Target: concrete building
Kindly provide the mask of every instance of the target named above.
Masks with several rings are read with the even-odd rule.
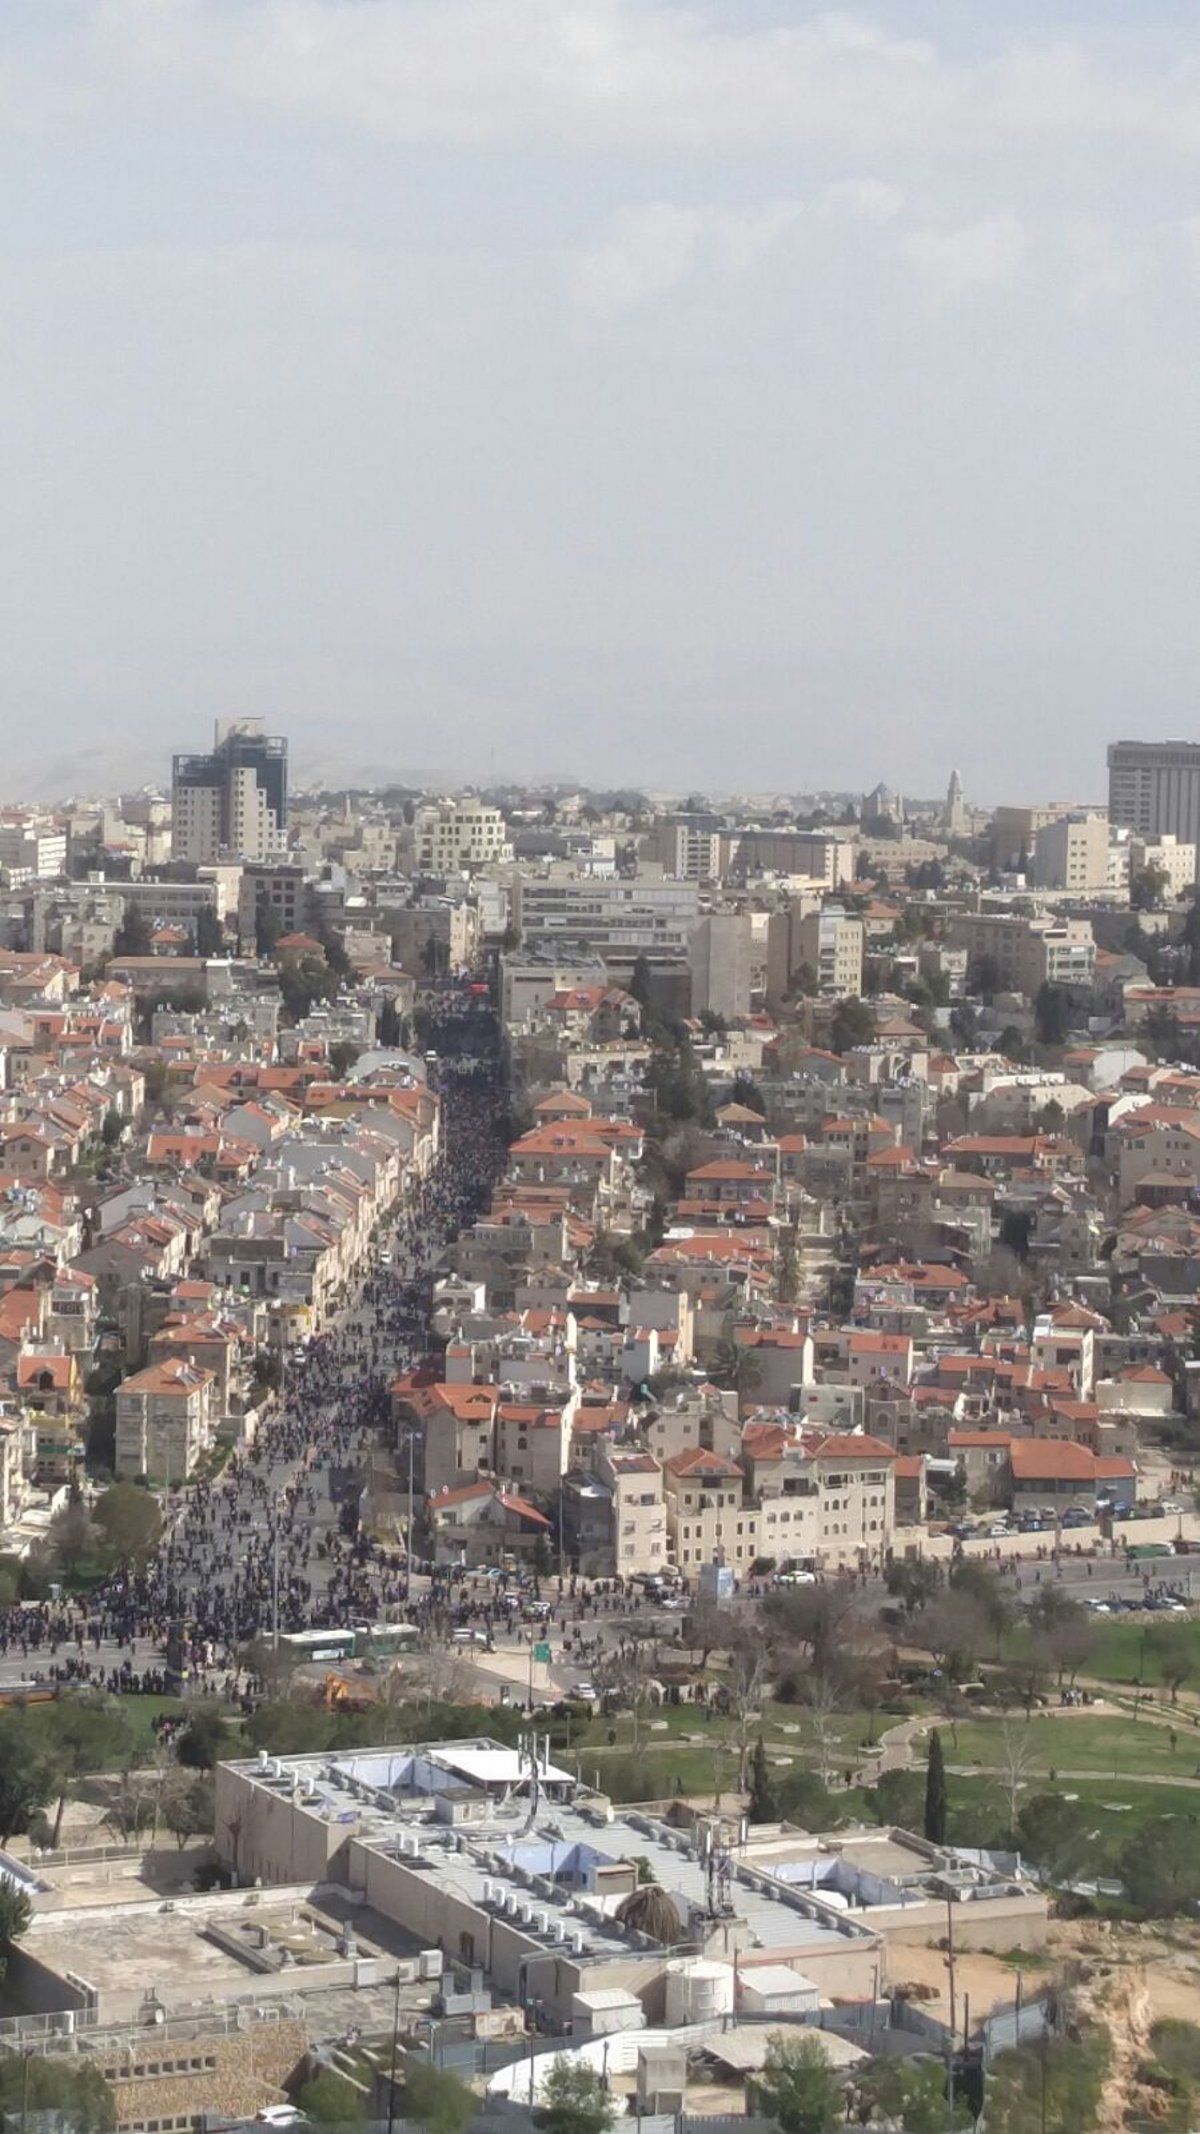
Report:
[[[538,941],[546,949],[556,942],[584,945],[598,955],[630,959],[640,955],[686,958],[699,913],[698,887],[693,881],[599,878],[565,870],[538,876],[519,874],[513,884],[513,921],[525,946]]]
[[[132,1479],[144,1474],[152,1481],[178,1487],[191,1473],[211,1444],[215,1417],[215,1378],[212,1372],[176,1357],[151,1365],[121,1382],[116,1397],[115,1456],[117,1477]]]
[[[1149,870],[1155,870],[1166,877],[1166,894],[1169,899],[1180,898],[1197,878],[1196,867],[1197,848],[1195,844],[1182,842],[1169,831],[1156,839],[1131,834],[1128,843],[1129,879]]]
[[[1174,741],[1154,742],[1121,741],[1108,748],[1109,790],[1109,816],[1114,824],[1124,824],[1144,838],[1155,840],[1170,832],[1181,842],[1200,849],[1200,744]]]
[[[957,915],[950,923],[951,946],[966,948],[971,976],[984,963],[992,964],[999,988],[1034,996],[1043,982],[1065,986],[1091,986],[1095,970],[1095,942],[1090,920],[987,911]]]
[[[239,936],[244,952],[255,953],[261,917],[268,912],[275,938],[303,931],[307,915],[304,868],[299,865],[281,861],[277,863],[254,863],[243,868],[238,890],[237,917]]]
[[[287,802],[287,743],[285,738],[268,736],[260,719],[217,724],[212,752],[204,755],[176,755],[172,766],[172,858],[210,864],[225,854],[260,861],[282,848],[286,840]]]
[[[504,814],[473,797],[466,796],[425,803],[416,808],[413,822],[398,833],[398,864],[412,872],[439,877],[509,860],[512,856]]]
[[[862,992],[865,931],[861,918],[848,912],[840,903],[828,902],[816,912],[808,913],[800,919],[798,933],[799,961],[808,965],[816,977],[818,993],[828,997],[858,996]]]
[[[62,876],[66,872],[68,840],[66,831],[54,823],[39,823],[25,819],[0,823],[0,867],[11,883]]]
[[[762,873],[776,873],[805,878],[835,891],[853,886],[857,848],[851,838],[791,830],[748,829],[731,837],[730,870],[742,877]]]
[[[1032,877],[1035,886],[1053,891],[1066,891],[1082,894],[1103,890],[1109,885],[1109,823],[1106,811],[1071,811],[1035,832]]]
[[[702,917],[691,936],[691,1006],[694,1017],[708,1010],[732,1023],[749,1015],[751,1002],[752,950],[751,918],[747,913],[715,912]]]
[[[744,1477],[734,1460],[701,1448],[679,1454],[666,1461],[663,1476],[674,1566],[693,1582],[702,1566],[717,1562],[743,1577],[758,1554],[758,1510],[743,1505]]]
[[[842,1903],[792,1888],[781,1878],[764,1890],[762,1876],[724,1854],[714,1875],[704,1831],[676,1831],[649,1812],[615,1812],[553,1761],[544,1747],[512,1749],[481,1739],[419,1747],[223,1764],[217,1772],[216,1846],[221,1860],[243,1884],[335,1883],[359,1891],[371,1912],[485,1977],[495,1991],[526,2003],[532,1992],[553,2023],[572,2020],[575,1995],[620,1987],[638,1997],[648,2022],[663,2019],[669,1967],[685,1949],[746,1968],[793,1961],[825,1996],[866,1997],[887,1977],[884,1940]],[[643,1862],[676,1909],[679,1936],[668,1948],[615,1918],[612,1904],[637,1886]]]

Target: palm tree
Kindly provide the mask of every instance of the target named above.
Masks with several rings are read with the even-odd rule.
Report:
[[[679,1916],[671,1897],[657,1883],[647,1883],[634,1890],[622,1901],[615,1914],[616,1920],[666,1947],[671,1947],[678,1939],[681,1932]]]

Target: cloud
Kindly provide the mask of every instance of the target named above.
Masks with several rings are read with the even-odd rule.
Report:
[[[620,210],[612,219],[605,236],[572,263],[568,278],[571,295],[580,308],[598,318],[610,317],[681,285],[701,266],[718,275],[740,274],[759,263],[801,214],[798,202],[778,201],[740,209],[709,206],[689,207],[663,201]]]
[[[950,301],[969,293],[1008,281],[1019,270],[1028,250],[1028,239],[1021,221],[1012,214],[996,214],[953,228],[924,227],[908,231],[899,239],[898,250],[902,258],[914,269],[934,301]]]
[[[65,35],[50,45],[52,78],[41,85],[49,109],[64,108],[65,85],[78,76],[98,104],[127,94],[199,94],[287,122],[335,129],[388,142],[490,146],[527,141],[567,148],[709,150],[722,144],[757,148],[823,143],[858,150],[889,145],[978,154],[1004,140],[1138,139],[1192,154],[1200,145],[1200,70],[1191,62],[1105,69],[1080,40],[1004,41],[964,59],[924,37],[899,34],[863,17],[832,10],[796,23],[780,3],[778,22],[746,24],[736,8],[703,11],[658,0],[238,0],[94,0],[74,43]],[[39,102],[27,79],[10,100],[16,110]]]
[[[860,220],[870,223],[885,224],[894,220],[902,211],[905,197],[902,189],[895,185],[873,178],[836,181],[826,186],[821,194],[820,207],[823,217],[834,220]]]

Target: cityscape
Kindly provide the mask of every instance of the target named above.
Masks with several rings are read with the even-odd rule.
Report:
[[[0,1775],[4,2097],[82,2128],[415,2123],[460,2134],[480,2115],[595,2134],[630,2114],[659,2126],[1002,2126],[1092,2124],[1125,2048],[1129,2111],[1151,2110],[1170,2076],[1186,2111],[1200,1866],[1193,1838],[1200,1751],[1200,1315],[1200,744],[1112,742],[1106,797],[983,807],[956,768],[929,801],[889,790],[755,797],[546,785],[321,791],[289,779],[288,736],[240,719],[139,791],[0,808]]]
[[[0,2134],[1200,2134],[1200,631],[1197,627],[1200,13],[1174,3],[900,0],[8,0],[0,19],[0,703]]]

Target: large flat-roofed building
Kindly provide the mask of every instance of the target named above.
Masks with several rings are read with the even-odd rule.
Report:
[[[1155,839],[1172,832],[1179,842],[1200,848],[1200,744],[1177,741],[1151,742],[1119,741],[1108,748],[1109,790],[1109,815],[1113,825],[1126,825],[1144,838]]]
[[[714,1864],[710,1826],[677,1829],[650,1812],[615,1810],[537,1748],[512,1749],[484,1738],[464,1742],[223,1764],[217,1775],[216,1844],[222,1863],[243,1882],[333,1881],[361,1892],[371,1910],[459,1964],[482,1971],[497,1992],[527,2000],[531,1991],[560,2022],[569,2019],[576,1994],[615,1987],[637,1994],[650,2021],[662,2019],[668,1962],[686,1950],[742,1965],[794,1963],[826,1996],[867,1997],[885,1973],[882,1938],[838,1903],[772,1882],[722,1851]],[[652,1940],[615,1915],[644,1874],[643,1861],[673,1906],[679,1930],[669,1945]]]
[[[210,864],[224,854],[261,861],[285,845],[287,808],[287,741],[281,737],[267,735],[259,719],[217,724],[212,752],[202,755],[176,755],[173,762],[172,797],[172,858]]]

